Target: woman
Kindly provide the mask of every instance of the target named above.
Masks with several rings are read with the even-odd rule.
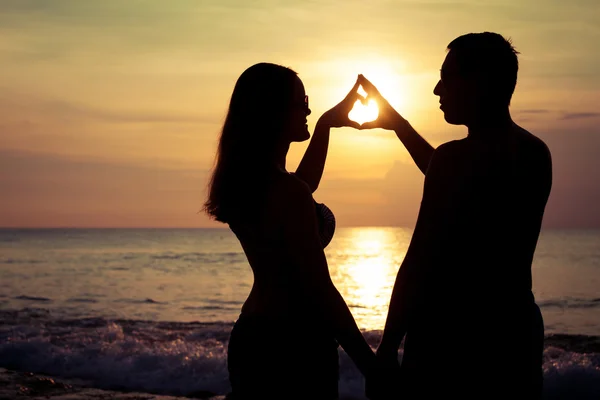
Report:
[[[311,112],[302,82],[291,68],[261,62],[249,68],[239,78],[234,89],[220,139],[216,163],[209,187],[209,196],[204,210],[216,220],[227,223],[241,243],[254,275],[254,284],[231,334],[228,351],[228,366],[233,396],[237,399],[275,398],[336,399],[338,394],[338,342],[365,375],[375,363],[374,354],[364,339],[343,299],[331,281],[323,249],[332,237],[334,225],[333,216],[326,207],[315,202],[312,195],[319,185],[326,159],[330,127],[359,126],[347,116],[358,98],[358,82],[345,99],[320,118],[309,146],[295,174],[286,171],[286,156],[291,143],[304,141],[310,138],[306,118]]]

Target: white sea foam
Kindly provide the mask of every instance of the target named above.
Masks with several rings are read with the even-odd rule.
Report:
[[[221,395],[228,393],[229,388],[226,360],[228,338],[232,325],[228,323],[164,323],[132,320],[114,321],[101,319],[53,320],[46,317],[31,318],[27,321],[22,315],[4,313],[6,323],[0,326],[0,367],[42,373],[57,377],[83,379],[94,387],[176,395],[183,395],[199,391],[205,391]],[[597,399],[600,394],[600,353],[580,353],[551,346],[545,350],[545,399]],[[364,391],[363,379],[347,355],[340,348],[340,394],[342,398],[362,399]],[[364,332],[368,342],[374,347],[379,341],[380,331]],[[587,340],[568,336],[567,340]],[[291,358],[294,350],[289,349]]]

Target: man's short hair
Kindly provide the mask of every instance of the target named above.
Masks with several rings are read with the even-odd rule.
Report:
[[[518,52],[513,46],[510,39],[506,39],[500,34],[489,32],[471,33],[463,35],[453,40],[448,46],[448,50],[454,53],[458,62],[459,72],[463,77],[482,79],[490,90],[491,99],[496,99],[504,104],[508,105],[516,86],[518,67]]]

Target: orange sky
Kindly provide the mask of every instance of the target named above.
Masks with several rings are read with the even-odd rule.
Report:
[[[600,170],[600,108],[600,55],[596,49],[600,38],[600,7],[596,0],[546,1],[333,1],[288,3],[272,1],[102,1],[59,0],[51,2],[7,1],[0,4],[0,226],[53,227],[191,227],[220,226],[198,213],[205,195],[206,179],[213,160],[217,136],[235,80],[246,67],[263,60],[293,67],[304,82],[314,113],[308,118],[311,131],[319,115],[340,100],[361,72],[371,79],[410,122],[434,145],[466,135],[466,129],[445,124],[433,92],[448,42],[466,32],[495,31],[512,38],[521,55],[519,81],[512,105],[513,119],[549,143],[554,159],[555,181],[545,220],[545,227],[600,227],[600,185],[596,175]],[[421,195],[422,178],[393,132],[334,130],[324,179],[314,198],[332,207],[340,225],[414,225]],[[308,143],[292,147],[287,167],[293,171]]]

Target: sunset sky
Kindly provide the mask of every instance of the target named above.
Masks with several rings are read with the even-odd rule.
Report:
[[[515,121],[547,142],[554,160],[554,185],[545,218],[545,227],[600,228],[600,4],[598,0],[366,1],[138,0],[0,0],[0,227],[220,227],[200,213],[219,132],[236,78],[250,65],[266,60],[296,69],[308,92],[313,113],[308,119],[311,132],[319,116],[341,99],[363,72],[432,145],[466,136],[466,128],[446,125],[433,92],[449,41],[468,32],[494,31],[511,38],[520,55],[519,79],[511,108]],[[415,225],[424,180],[393,132],[340,129],[332,131],[329,156],[324,177],[315,199],[331,206],[341,226]],[[287,169],[294,170],[308,142],[292,145]]]

